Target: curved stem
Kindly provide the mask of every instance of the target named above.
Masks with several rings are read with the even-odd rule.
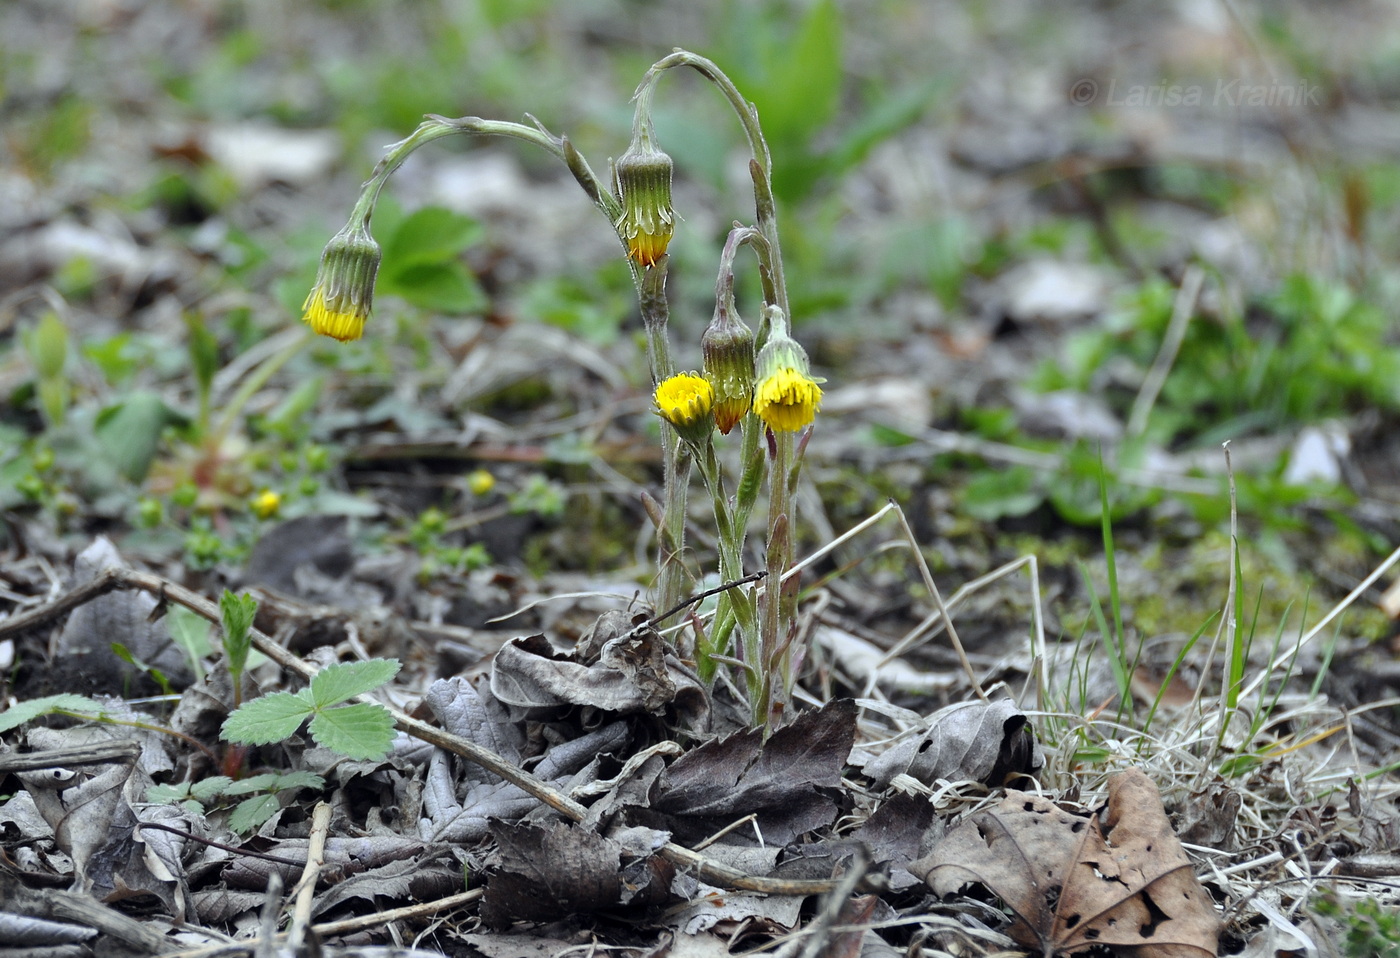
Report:
[[[771,157],[764,139],[756,110],[718,66],[706,58],[685,50],[678,50],[653,64],[637,88],[635,98],[650,98],[651,90],[662,72],[677,67],[689,65],[717,87],[729,102],[743,127],[752,155],[750,170],[754,184],[756,217],[758,228],[767,242],[768,249],[767,264],[769,282],[765,283],[765,295],[787,315],[791,316],[785,282],[778,233],[776,207],[771,188]]]

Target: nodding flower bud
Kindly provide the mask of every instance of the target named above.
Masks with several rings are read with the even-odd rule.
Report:
[[[644,131],[635,135],[629,148],[617,161],[615,167],[616,188],[624,211],[614,225],[626,245],[629,257],[645,268],[653,265],[665,252],[673,234],[674,222],[671,193],[673,163],[669,155],[653,146],[649,135]]]
[[[713,319],[702,336],[703,371],[714,391],[714,420],[721,433],[727,435],[752,407],[755,378],[754,334],[736,313],[721,301],[717,303]]]
[[[303,306],[303,320],[317,333],[345,342],[360,338],[372,308],[374,284],[381,258],[380,247],[360,221],[353,220],[329,241],[323,252],[316,280]]]
[[[705,378],[694,373],[681,373],[669,377],[658,385],[655,391],[655,401],[658,414],[672,425],[683,439],[691,443],[701,443],[710,433],[714,424],[712,413],[714,393],[710,384]]]
[[[757,382],[754,395],[753,410],[773,432],[797,432],[812,422],[820,406],[822,391],[809,372],[809,362],[804,349],[788,334],[786,321],[776,307],[771,307],[774,321],[768,338],[756,361]]]

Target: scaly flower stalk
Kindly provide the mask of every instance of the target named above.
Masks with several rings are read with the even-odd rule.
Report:
[[[758,384],[755,389],[754,411],[767,428],[769,456],[769,516],[766,560],[767,570],[761,618],[761,667],[764,673],[762,692],[752,703],[754,720],[774,729],[788,700],[793,680],[791,647],[795,629],[796,581],[784,589],[783,578],[793,561],[791,499],[799,476],[801,456],[795,453],[794,434],[810,425],[820,404],[821,389],[810,375],[806,352],[789,336],[786,316],[779,308],[769,306],[765,311],[769,335],[757,361]]]

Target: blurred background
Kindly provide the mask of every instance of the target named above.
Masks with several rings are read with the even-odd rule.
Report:
[[[409,554],[415,583],[449,594],[481,570],[650,576],[638,490],[656,485],[655,429],[631,283],[614,234],[555,160],[515,142],[456,139],[425,147],[391,181],[373,228],[385,251],[374,320],[362,342],[298,347],[300,310],[325,240],[340,227],[373,163],[427,113],[538,121],[573,140],[600,174],[627,147],[633,88],[649,64],[679,45],[714,59],[758,106],[769,141],[797,333],[829,383],[811,455],[804,549],[825,541],[894,497],[909,511],[939,573],[957,583],[1029,550],[1043,556],[1051,594],[1077,610],[1090,601],[1073,561],[1101,555],[1103,507],[1118,526],[1123,588],[1139,595],[1128,624],[1144,635],[1194,630],[1218,602],[1229,550],[1222,442],[1230,439],[1249,583],[1280,622],[1306,594],[1341,595],[1398,540],[1400,364],[1395,325],[1400,217],[1400,33],[1395,2],[1079,2],[885,0],[685,3],[524,0],[6,0],[0,7],[0,477],[6,549],[62,551],[100,531],[178,578],[255,576],[254,546],[282,521],[344,514],[358,553]],[[698,335],[712,313],[715,260],[731,222],[753,218],[741,132],[725,103],[694,74],[663,79],[655,125],[677,164],[672,340],[681,365],[699,364]],[[1370,603],[1351,622],[1363,644],[1391,639],[1390,617]],[[905,573],[864,570],[897,607]],[[744,262],[740,311],[757,320],[756,277]],[[1025,597],[1009,596],[1009,619],[1023,638]]]

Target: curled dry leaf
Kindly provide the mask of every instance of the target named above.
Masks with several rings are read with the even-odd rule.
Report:
[[[494,661],[491,676],[491,690],[500,701],[510,706],[519,716],[531,716],[563,706],[586,706],[617,713],[660,712],[675,698],[678,689],[665,663],[664,644],[652,628],[615,637],[600,649],[597,661],[586,665],[572,656],[556,654],[542,634],[513,640],[501,648]]]
[[[1111,777],[1106,810],[1088,818],[1066,812],[1044,798],[1012,790],[998,806],[975,814],[949,832],[930,855],[909,866],[942,896],[973,882],[988,886],[1018,916],[1008,935],[1047,956],[1077,954],[1099,944],[1129,949],[1134,958],[1213,958],[1217,955],[1218,917],[1168,822],[1156,788],[1143,772],[1133,769]]]
[[[1010,775],[1032,774],[1043,765],[1043,759],[1026,716],[1009,699],[991,702],[963,702],[940,710],[928,718],[929,727],[923,734],[900,741],[865,766],[866,773],[881,787],[886,787],[896,775],[907,774],[928,785],[941,778],[948,781],[972,780],[999,787]]]

